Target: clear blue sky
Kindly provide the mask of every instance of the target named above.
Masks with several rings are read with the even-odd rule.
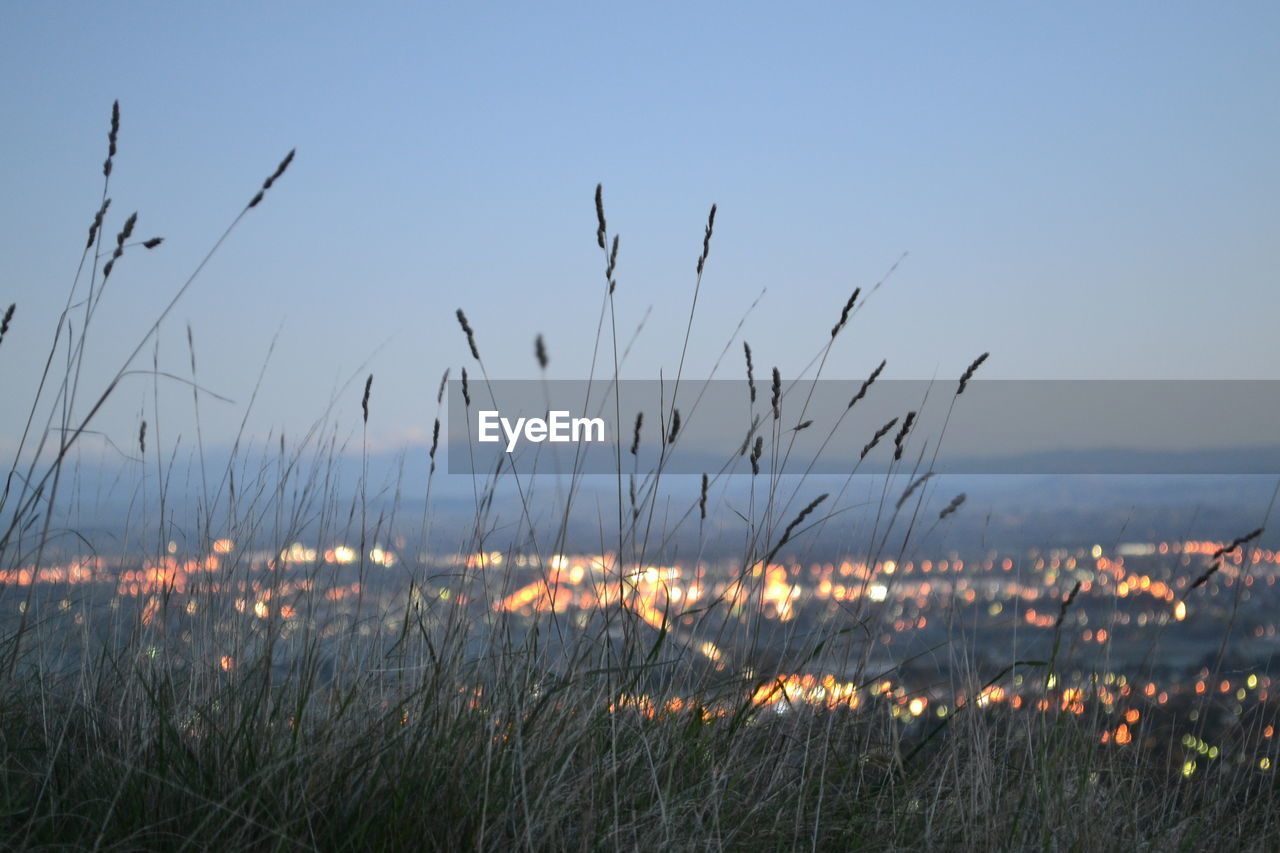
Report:
[[[602,287],[591,192],[603,181],[610,227],[622,235],[617,294],[619,334],[626,338],[649,306],[655,309],[624,372],[637,378],[675,371],[707,207],[720,207],[687,373],[704,377],[744,311],[763,287],[769,291],[745,327],[759,362],[793,373],[809,361],[854,285],[870,286],[904,250],[911,254],[839,342],[824,376],[860,378],[883,357],[894,379],[956,375],[977,352],[992,351],[984,377],[1280,378],[1280,249],[1280,7],[1273,3],[1009,4],[637,4],[632,12],[597,4],[130,4],[6,3],[0,13],[0,303],[18,302],[16,323],[0,350],[1,387],[0,446],[11,445],[97,203],[111,99],[124,110],[108,234],[135,208],[141,236],[164,235],[160,250],[128,255],[112,278],[95,331],[90,380],[110,375],[178,285],[287,149],[299,149],[293,169],[234,235],[177,310],[161,341],[161,367],[186,371],[185,322],[194,326],[203,383],[241,405],[204,407],[205,442],[229,441],[276,330],[282,329],[250,430],[298,433],[322,413],[334,388],[352,374],[376,374],[370,435],[385,446],[428,434],[440,372],[470,360],[452,312],[467,309],[492,377],[534,376],[533,335],[547,334],[554,377],[585,377]],[[127,445],[153,390],[149,379],[125,384],[99,425]],[[170,436],[191,429],[189,393],[161,384],[161,416]],[[341,397],[348,424],[358,421],[359,387]],[[741,371],[736,344],[722,376]]]

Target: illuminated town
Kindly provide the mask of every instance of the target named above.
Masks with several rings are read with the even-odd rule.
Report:
[[[1275,677],[1280,551],[1208,541],[1140,543],[970,556],[951,553],[926,559],[756,564],[643,565],[618,575],[612,554],[562,554],[543,561],[527,555],[492,552],[459,557],[407,556],[390,547],[293,544],[279,552],[240,550],[230,539],[219,539],[201,556],[183,556],[172,542],[167,557],[135,564],[99,556],[0,573],[10,618],[32,606],[83,626],[103,609],[133,615],[146,627],[166,613],[184,643],[192,640],[182,622],[213,606],[220,621],[273,624],[284,638],[308,626],[332,638],[356,624],[362,637],[379,630],[394,638],[409,607],[438,620],[451,608],[478,625],[499,616],[519,632],[549,621],[583,630],[606,613],[626,613],[716,671],[746,674],[751,701],[784,714],[799,703],[834,708],[880,707],[906,727],[940,721],[971,707],[987,712],[1093,715],[1100,743],[1176,752],[1187,776],[1209,761],[1227,758],[1268,772],[1277,758]],[[657,692],[619,695],[612,707],[629,706],[651,716],[697,708],[705,715],[724,713],[726,707],[680,693],[678,681]],[[243,651],[229,646],[217,655],[218,667],[232,671]],[[819,655],[816,649],[839,635],[865,638]],[[1212,559],[1221,562],[1197,587]]]

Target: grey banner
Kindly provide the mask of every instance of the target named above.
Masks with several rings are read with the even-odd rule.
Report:
[[[499,467],[522,474],[719,473],[744,475],[880,473],[889,470],[966,474],[1280,474],[1280,380],[1152,380],[1074,381],[973,380],[959,396],[957,381],[880,380],[860,394],[862,381],[782,379],[776,395],[768,376],[756,382],[754,403],[746,380],[621,380],[522,380],[470,381],[465,396],[461,380],[449,381],[446,469],[451,473],[492,473]]]

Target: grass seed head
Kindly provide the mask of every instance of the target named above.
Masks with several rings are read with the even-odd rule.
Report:
[[[713,234],[714,222],[717,210],[717,206],[712,204],[705,229],[702,252],[697,263],[697,274],[701,277],[704,266],[709,254],[709,249],[711,238]]]
[[[867,392],[877,379],[885,368],[888,360],[883,360],[880,364],[861,385],[858,391],[849,402],[847,409],[852,407],[859,401],[864,398]]]
[[[595,205],[598,225],[597,230],[598,247],[603,250],[606,249],[606,237],[607,231],[603,203],[603,191],[602,184],[598,183],[595,192]]]
[[[829,497],[829,493],[823,493],[804,507],[796,517],[791,521],[778,542],[773,548],[764,563],[769,563],[780,548],[789,542],[794,532],[815,509]]]
[[[1213,553],[1212,558],[1218,558],[1230,553],[1240,546],[1249,542],[1261,536],[1265,529],[1261,527],[1245,535],[1234,539],[1226,545],[1219,548]]]
[[[842,309],[841,315],[838,321],[833,327],[831,331],[831,338],[834,339],[846,324],[857,299],[860,294],[860,288],[855,288],[853,292]]]
[[[450,373],[450,369],[446,368],[440,381],[436,397],[438,406],[442,403],[444,393]]]
[[[109,133],[109,157],[113,157],[117,152],[117,145],[120,122],[120,110],[118,100],[114,100],[112,109],[111,126]]]
[[[1055,622],[1055,629],[1060,626],[1065,617],[1067,611],[1077,596],[1082,586],[1081,581],[1077,580],[1070,591],[1061,603],[1060,611]]]
[[[111,203],[111,198],[104,198],[104,199],[91,224],[89,231],[88,240],[86,246],[86,250],[92,248],[103,221],[105,215]]]
[[[956,394],[957,397],[964,392],[970,379],[971,379],[978,368],[989,356],[990,352],[984,352],[972,362],[961,376]]]
[[[135,210],[127,219],[122,229],[117,236],[117,243],[114,257],[118,257],[122,254],[125,241],[131,237],[136,225],[137,217],[137,213]]]
[[[912,494],[916,491],[926,482],[934,476],[934,472],[926,472],[925,474],[912,481],[900,497],[895,508],[900,509],[908,501]]]
[[[292,162],[295,156],[296,149],[291,149],[278,165],[273,173],[264,180],[262,187],[255,195],[247,206],[247,208],[252,208],[257,206],[263,199],[265,194],[284,173]]]
[[[117,145],[120,122],[120,112],[118,99],[113,102],[111,122],[108,139],[109,143],[108,156],[104,162],[103,167],[103,171],[104,177],[110,178],[113,168],[113,159],[117,151]]]
[[[541,370],[546,370],[549,362],[547,351],[543,335],[538,333],[535,340],[535,355]]]
[[[939,520],[945,519],[956,511],[966,500],[966,494],[962,492],[955,496],[950,502],[939,514]]]
[[[480,358],[475,339],[474,332],[463,310],[459,307],[456,311],[456,317],[466,337],[471,353],[478,362]]]
[[[865,458],[878,444],[883,438],[898,422],[898,418],[894,417],[880,428],[873,436],[871,440],[865,445],[860,454],[860,460]]]
[[[5,335],[8,331],[16,309],[16,303],[11,303],[6,310],[0,320],[0,342],[2,342]]]
[[[903,420],[901,427],[894,440],[895,445],[894,460],[896,461],[900,460],[903,454],[905,446],[905,441],[915,421],[917,413],[914,411],[909,411]]]
[[[634,425],[633,440],[630,449],[631,455],[637,456],[640,440],[641,430],[643,422],[643,411],[637,413]]]

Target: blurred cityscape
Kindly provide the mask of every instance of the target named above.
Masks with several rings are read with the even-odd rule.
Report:
[[[169,642],[192,643],[191,626],[201,619],[226,646],[215,650],[218,667],[229,672],[240,664],[245,626],[270,625],[283,639],[309,631],[332,640],[349,633],[391,646],[412,618],[426,630],[462,618],[478,651],[498,624],[518,642],[542,625],[546,636],[606,636],[621,643],[625,624],[651,644],[661,639],[703,667],[750,684],[749,700],[783,714],[801,704],[852,709],[878,707],[918,732],[963,711],[1092,715],[1100,741],[1176,752],[1188,776],[1205,762],[1228,756],[1268,771],[1275,759],[1280,550],[1219,541],[1171,541],[942,553],[924,558],[801,562],[779,555],[766,565],[711,560],[689,565],[626,565],[620,574],[613,554],[558,554],[543,560],[529,554],[493,552],[456,556],[405,553],[402,547],[295,543],[281,552],[241,549],[230,539],[217,539],[204,554],[184,554],[171,542],[165,557],[139,561],[97,555],[0,573],[0,600],[6,628],[29,608],[44,626],[64,622],[72,637],[164,622]],[[676,677],[617,699],[652,715],[696,705],[709,715],[725,710],[703,696],[684,696]],[[78,656],[77,643],[67,642],[62,654]]]

